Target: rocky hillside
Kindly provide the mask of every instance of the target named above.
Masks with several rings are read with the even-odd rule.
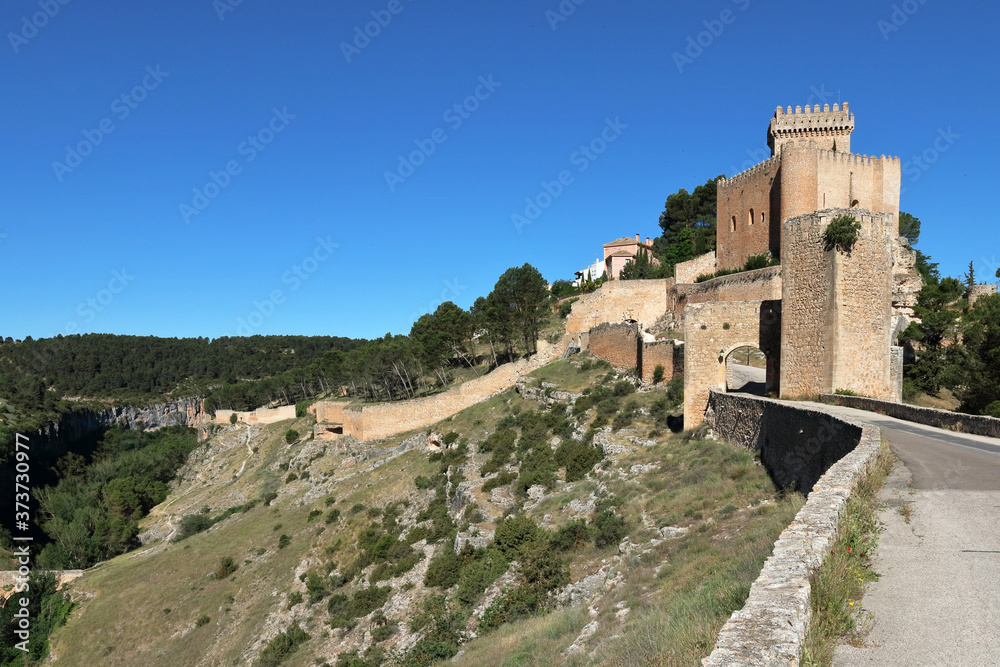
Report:
[[[632,379],[593,359],[551,363],[505,392],[427,430],[373,443],[314,441],[298,435],[312,432],[308,418],[261,427],[220,426],[192,455],[167,501],[155,509],[144,525],[143,548],[92,569],[70,586],[71,595],[82,604],[53,638],[49,662],[62,665],[423,665],[450,658],[459,664],[695,664],[709,652],[719,627],[743,601],[777,535],[791,520],[802,498],[779,494],[751,453],[708,438],[670,434],[678,399],[676,386],[636,394]]]

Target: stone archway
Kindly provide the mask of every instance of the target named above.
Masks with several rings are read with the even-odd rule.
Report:
[[[780,360],[780,301],[742,301],[738,302],[717,302],[688,305],[685,311],[685,373],[684,428],[691,428],[702,423],[711,388],[726,391],[726,359],[733,351],[743,347],[755,348],[763,353],[767,361],[765,386],[768,391],[776,389]]]

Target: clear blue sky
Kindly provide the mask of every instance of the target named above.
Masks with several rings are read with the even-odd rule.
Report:
[[[658,236],[657,220],[667,194],[722,173],[731,175],[766,156],[766,126],[776,106],[848,101],[857,119],[851,148],[858,153],[899,155],[904,161],[902,208],[924,221],[920,247],[955,276],[972,260],[991,281],[1000,261],[1000,240],[993,200],[999,152],[998,9],[995,3],[926,1],[878,2],[805,3],[740,0],[688,3],[563,0],[559,22],[560,2],[371,0],[361,2],[182,0],[160,3],[119,0],[7,0],[0,9],[2,112],[0,255],[5,277],[0,306],[0,336],[39,337],[74,331],[212,337],[242,333],[326,334],[365,337],[407,332],[414,317],[449,299],[466,308],[507,268],[529,262],[554,281],[595,260],[602,243],[624,235]],[[572,178],[532,223],[517,229],[511,220],[566,169]],[[411,174],[398,159],[419,149],[435,148]],[[603,135],[615,140],[590,158],[575,152]],[[706,45],[678,65],[690,39]],[[389,187],[385,172],[403,173]],[[927,151],[932,165],[912,161]]]

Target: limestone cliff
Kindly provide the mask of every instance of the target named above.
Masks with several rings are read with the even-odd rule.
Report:
[[[917,259],[916,252],[910,245],[907,237],[899,236],[893,247],[893,263],[892,312],[893,316],[905,316],[910,319],[914,319],[914,312],[913,308],[916,304],[919,293],[923,285],[922,277],[915,268]]]

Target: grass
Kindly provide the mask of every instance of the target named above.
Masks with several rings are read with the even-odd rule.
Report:
[[[812,599],[812,617],[801,664],[808,667],[832,665],[837,644],[844,640],[858,646],[863,641],[869,625],[869,620],[861,604],[865,584],[878,579],[878,574],[871,569],[872,559],[877,546],[879,526],[877,516],[879,506],[877,495],[895,462],[895,458],[884,440],[873,465],[860,481],[855,492],[847,501],[832,550],[820,568],[811,577]]]

